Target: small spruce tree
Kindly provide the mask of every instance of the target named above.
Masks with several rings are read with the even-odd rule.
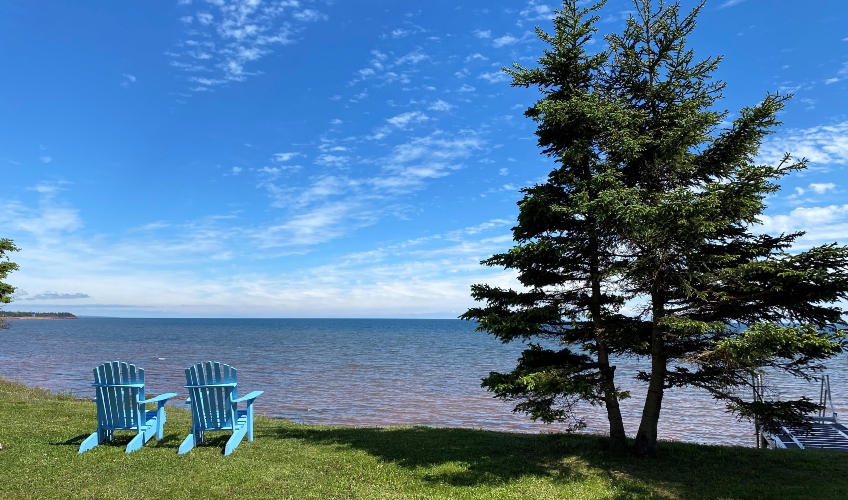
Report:
[[[14,292],[16,288],[2,281],[7,277],[9,273],[18,269],[18,265],[10,261],[7,252],[11,252],[20,250],[13,244],[12,240],[6,239],[0,239],[0,304],[10,303],[12,299],[11,296]],[[8,324],[0,318],[0,329],[8,328]]]

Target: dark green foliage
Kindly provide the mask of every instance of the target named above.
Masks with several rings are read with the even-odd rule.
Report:
[[[4,317],[9,318],[34,317],[39,318],[54,318],[73,319],[77,317],[73,314],[68,312],[38,312],[16,311],[0,311],[0,318]]]
[[[517,86],[538,85],[544,97],[525,114],[538,122],[539,146],[558,163],[545,184],[524,189],[517,226],[512,230],[517,246],[482,263],[517,270],[524,290],[516,291],[473,285],[472,296],[488,305],[463,314],[503,341],[541,337],[557,341],[557,348],[530,347],[511,374],[493,374],[483,382],[498,397],[520,401],[515,409],[548,421],[567,419],[574,400],[606,404],[612,432],[618,425],[617,400],[624,395],[616,389],[610,355],[639,355],[650,359],[650,365],[637,377],[649,384],[636,444],[638,453],[654,453],[664,389],[679,386],[701,387],[743,418],[756,418],[768,429],[780,421],[798,421],[817,407],[808,400],[752,402],[742,398],[754,375],[773,369],[809,379],[822,369],[820,362],[840,352],[843,333],[836,328],[845,313],[835,303],[848,297],[848,249],[834,243],[799,253],[788,251],[800,233],[774,236],[753,233],[765,207],[764,197],[779,190],[778,181],[788,173],[806,168],[805,160],[795,161],[788,154],[775,166],[754,163],[762,141],[779,124],[776,117],[789,97],[769,93],[760,104],[742,110],[729,128],[718,129],[727,112],[713,109],[726,85],[711,78],[721,58],[696,59],[686,43],[702,5],[681,17],[678,5],[635,0],[636,12],[621,35],[607,35],[607,51],[590,56],[581,51],[596,18],[583,19],[599,6],[580,11],[575,0],[565,0],[555,22],[556,36],[538,35],[552,46],[539,61],[541,68],[508,70]],[[624,303],[637,307],[635,314],[620,314]]]
[[[9,273],[19,269],[16,263],[10,261],[7,252],[11,252],[19,250],[10,239],[0,239],[0,304],[11,303],[11,295],[16,291],[14,287],[2,281],[7,277]],[[0,329],[7,328],[8,324],[0,320]]]

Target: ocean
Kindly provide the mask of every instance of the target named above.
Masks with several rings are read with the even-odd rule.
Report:
[[[512,412],[512,403],[497,400],[479,384],[490,371],[506,371],[513,367],[524,345],[499,343],[494,337],[474,330],[475,324],[458,320],[347,319],[139,319],[83,318],[75,320],[36,320],[14,321],[11,328],[0,332],[0,376],[54,391],[70,392],[79,397],[92,397],[92,369],[104,361],[121,360],[145,368],[147,394],[174,392],[186,396],[184,370],[191,364],[214,359],[238,368],[240,392],[266,391],[256,402],[256,412],[303,423],[366,426],[425,425],[536,433],[564,431],[564,424],[544,424]],[[738,421],[703,392],[692,389],[674,389],[666,391],[659,429],[660,439],[728,445],[753,446],[753,424]],[[646,360],[618,359],[617,384],[631,391],[634,398],[621,402],[626,428],[631,437],[636,433],[646,386],[632,379],[638,367],[647,365]],[[829,362],[829,372],[837,412],[848,417],[848,360],[844,355]],[[779,378],[771,381],[779,396],[805,395],[818,402],[820,384]],[[604,408],[584,406],[578,411],[588,424],[586,432],[603,433],[608,429]]]

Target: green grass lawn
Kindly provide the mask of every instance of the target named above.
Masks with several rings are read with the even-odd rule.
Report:
[[[132,434],[119,432],[114,441],[77,456],[78,444],[95,429],[95,404],[0,380],[0,498],[270,498],[321,499],[346,498],[555,499],[706,498],[787,498],[848,499],[848,453],[807,451],[765,450],[662,442],[658,457],[646,459],[608,453],[602,437],[555,434],[528,435],[477,430],[417,427],[381,428],[352,428],[303,425],[257,416],[255,442],[244,441],[229,458],[221,454],[228,434],[218,434],[188,454],[177,456],[177,448],[190,429],[190,413],[169,406],[164,441],[152,440],[140,450],[128,455],[123,451]]]

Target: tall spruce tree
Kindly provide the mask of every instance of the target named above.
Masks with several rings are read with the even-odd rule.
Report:
[[[800,234],[772,236],[752,233],[765,207],[765,196],[780,189],[775,182],[792,171],[807,168],[804,160],[793,162],[788,154],[775,166],[755,163],[762,139],[780,124],[775,118],[789,96],[769,95],[756,106],[744,108],[728,130],[717,130],[726,113],[712,110],[725,85],[710,79],[721,58],[696,59],[685,43],[703,3],[686,16],[680,16],[678,4],[653,6],[652,0],[637,0],[637,15],[629,20],[623,34],[607,36],[613,63],[607,69],[608,98],[615,100],[622,113],[604,151],[622,174],[621,187],[605,194],[616,203],[609,215],[632,261],[623,278],[630,295],[645,305],[642,316],[650,326],[650,368],[638,376],[649,384],[636,441],[637,453],[650,454],[656,450],[658,422],[665,388],[691,386],[703,388],[741,416],[758,419],[771,428],[779,421],[799,421],[817,406],[807,399],[761,402],[743,400],[740,389],[751,383],[751,375],[768,368],[807,378],[822,370],[821,361],[841,351],[838,327],[844,312],[834,303],[848,296],[848,249],[833,244],[794,254],[785,252]]]
[[[848,297],[848,249],[832,244],[800,253],[786,253],[800,233],[775,236],[753,234],[767,194],[777,191],[776,180],[807,165],[786,155],[776,167],[755,162],[762,139],[780,123],[775,118],[789,96],[769,95],[758,105],[743,109],[730,128],[718,130],[727,112],[712,109],[725,85],[711,78],[721,58],[697,60],[685,44],[703,4],[681,18],[679,5],[633,0],[638,14],[630,18],[622,35],[608,35],[606,53],[568,57],[593,30],[594,19],[583,20],[588,11],[579,9],[576,0],[565,0],[555,20],[556,36],[538,35],[553,47],[540,60],[541,68],[509,70],[516,85],[538,84],[545,96],[525,114],[538,121],[539,145],[559,163],[545,184],[524,189],[513,249],[483,262],[518,270],[525,291],[499,290],[475,284],[471,295],[488,306],[469,310],[463,317],[480,321],[480,327],[505,341],[551,336],[567,347],[558,351],[531,344],[511,374],[491,374],[483,383],[499,397],[521,401],[515,409],[552,422],[568,415],[556,405],[581,399],[607,405],[612,448],[620,448],[618,398],[626,394],[615,388],[610,355],[644,356],[651,364],[637,376],[649,384],[635,446],[639,454],[654,454],[664,390],[691,385],[705,390],[744,418],[756,418],[768,428],[780,421],[799,421],[817,406],[805,398],[787,401],[752,401],[740,396],[753,375],[769,369],[809,378],[822,369],[821,361],[840,352],[842,310],[834,302]],[[641,306],[640,312],[627,318],[618,313],[624,300]]]
[[[609,281],[623,271],[622,262],[614,252],[619,243],[614,230],[599,223],[596,216],[598,193],[606,189],[606,166],[598,144],[606,125],[600,73],[609,56],[606,52],[590,55],[585,48],[596,31],[597,16],[591,16],[604,2],[587,9],[567,1],[554,20],[555,32],[552,36],[537,28],[537,35],[552,47],[539,60],[541,67],[528,69],[516,64],[513,69],[505,69],[513,78],[512,86],[537,86],[544,96],[524,114],[538,122],[538,144],[559,166],[549,174],[547,183],[524,189],[517,226],[512,231],[517,245],[507,253],[494,255],[482,264],[517,269],[525,291],[506,290],[482,284],[472,286],[472,297],[487,301],[486,307],[469,309],[461,318],[478,320],[480,327],[505,342],[543,338],[556,342],[555,348],[532,342],[510,374],[492,373],[482,383],[498,397],[518,402],[514,409],[546,422],[567,421],[581,425],[571,409],[578,400],[606,406],[611,449],[622,450],[628,446],[618,400],[628,395],[615,387],[615,366],[610,363],[611,356],[621,351],[613,324],[632,321],[617,313],[626,298],[614,293]]]

